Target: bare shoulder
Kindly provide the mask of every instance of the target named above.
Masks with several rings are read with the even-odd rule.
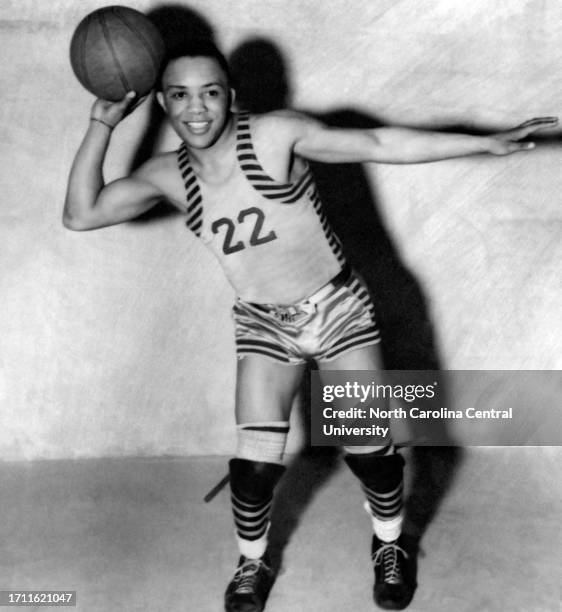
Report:
[[[158,154],[149,159],[133,172],[131,176],[136,179],[140,180],[149,184],[159,191],[162,195],[169,203],[182,210],[184,209],[185,195],[185,187],[182,180],[178,165],[176,151],[171,151]]]
[[[284,181],[289,179],[296,180],[303,170],[303,166],[299,156],[296,152],[297,144],[317,122],[301,112],[290,110],[277,110],[264,114],[251,116],[250,122],[253,141],[257,156],[266,172],[274,179]]]
[[[317,124],[316,120],[301,112],[290,109],[282,109],[259,115],[251,115],[251,122],[252,128],[258,137],[271,137],[280,138],[289,142],[296,140],[301,135],[303,131],[312,126]]]

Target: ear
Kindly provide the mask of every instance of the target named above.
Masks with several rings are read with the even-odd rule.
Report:
[[[166,108],[164,99],[163,92],[161,91],[157,91],[156,94],[156,98],[158,102],[162,109],[166,112]]]
[[[236,91],[232,88],[231,87],[229,91],[230,95],[230,100],[229,109],[231,112],[235,112],[236,108],[235,107],[236,95]]]

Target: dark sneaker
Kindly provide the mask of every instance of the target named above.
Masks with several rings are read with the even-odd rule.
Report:
[[[225,612],[261,612],[263,609],[274,580],[274,573],[266,556],[259,559],[248,559],[241,555],[234,577],[227,588],[225,595]]]
[[[401,610],[407,607],[412,599],[416,587],[408,561],[408,555],[402,546],[401,538],[389,543],[383,542],[373,535],[372,548],[372,557],[375,575],[374,595],[375,603],[381,608],[388,610]]]

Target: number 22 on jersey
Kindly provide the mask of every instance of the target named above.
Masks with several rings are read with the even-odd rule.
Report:
[[[214,221],[211,226],[212,234],[219,234],[222,227],[226,228],[224,232],[224,238],[222,250],[225,255],[235,253],[248,247],[252,247],[261,245],[277,239],[276,233],[272,230],[266,234],[263,233],[263,228],[265,217],[264,211],[257,207],[251,207],[246,209],[241,210],[237,217],[236,221],[226,217],[222,217]],[[248,218],[250,223],[253,217],[254,226],[249,241],[249,245],[240,240],[236,240],[236,226],[245,223]]]

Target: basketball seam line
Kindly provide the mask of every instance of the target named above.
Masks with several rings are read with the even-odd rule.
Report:
[[[128,28],[131,33],[141,40],[148,52],[149,57],[153,67],[155,74],[157,74],[160,65],[157,66],[154,60],[153,54],[156,55],[155,50],[148,39],[139,32],[131,27],[124,17],[117,12],[115,12],[115,16]]]
[[[128,93],[129,89],[128,83],[126,79],[126,76],[121,66],[117,57],[112,43],[104,16],[100,13],[100,23],[105,39],[114,61],[116,66],[119,77],[121,81],[122,85],[125,90],[125,94]]]

